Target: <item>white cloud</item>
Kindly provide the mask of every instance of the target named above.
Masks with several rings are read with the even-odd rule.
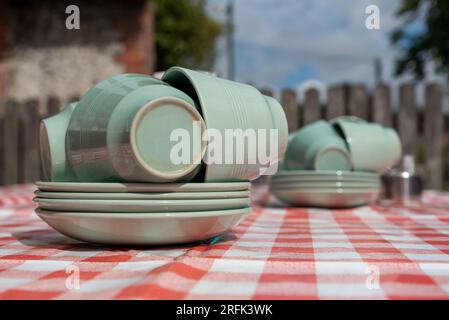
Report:
[[[397,51],[390,45],[389,33],[402,22],[394,16],[401,0],[235,0],[235,37],[237,45],[236,66],[236,80],[253,84],[259,87],[268,87],[278,91],[287,85],[296,88],[301,94],[301,85],[311,80],[328,84],[347,82],[360,82],[372,87],[374,82],[373,60],[380,57],[383,65],[383,79],[392,85],[393,104],[397,103],[397,92],[396,88],[399,84],[412,79],[410,75],[397,78],[393,77],[394,61]],[[365,27],[366,7],[373,4],[380,7],[380,30],[369,30]],[[224,39],[218,42],[218,58],[214,70],[218,75],[226,76],[226,54]],[[210,12],[217,18],[223,21],[225,12],[217,12],[216,7],[225,5],[228,0],[209,0]],[[297,79],[288,78],[303,66],[307,66],[316,72],[311,78]],[[418,104],[422,104],[424,99],[423,86],[418,86],[417,91]],[[440,77],[430,71],[427,80],[442,81]],[[446,101],[446,108],[449,108],[449,101]]]
[[[236,0],[235,5],[235,15],[237,51],[237,80],[250,82],[260,85],[278,86],[282,79],[302,65],[311,65],[317,72],[317,79],[329,83],[338,82],[347,80],[354,81],[372,82],[372,62],[375,57],[381,57],[384,63],[385,76],[391,72],[391,62],[394,54],[386,34],[397,23],[394,18],[394,12],[399,4],[398,0],[369,1],[349,0],[316,0],[312,1],[284,0]],[[365,7],[371,4],[379,5],[381,14],[381,30],[368,30],[365,26]],[[217,73],[225,75],[226,62],[225,51],[221,50],[216,67]],[[211,6],[225,3],[225,0],[213,0]],[[219,50],[224,48],[224,44],[221,40]]]

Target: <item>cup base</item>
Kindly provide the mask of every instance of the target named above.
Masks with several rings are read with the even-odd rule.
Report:
[[[346,153],[340,149],[336,148],[329,148],[323,150],[318,153],[315,159],[314,168],[316,170],[335,170],[350,171],[352,168],[351,161],[347,153]]]
[[[205,146],[200,142],[202,134],[205,130],[205,126],[201,116],[195,108],[183,100],[171,97],[166,97],[154,100],[145,105],[138,111],[133,120],[130,133],[130,144],[137,161],[142,168],[156,178],[167,181],[173,181],[181,178],[189,174],[199,167]],[[187,147],[189,156],[188,162],[176,163],[176,159],[172,159],[173,149],[181,142],[183,148]],[[189,141],[182,140],[177,143],[168,143],[152,137],[162,136],[171,139],[175,129],[188,134]],[[195,141],[199,144],[195,148]],[[194,125],[198,126],[196,132]],[[185,141],[188,145],[184,145]],[[164,147],[164,145],[171,148]],[[180,150],[184,152],[187,150]]]

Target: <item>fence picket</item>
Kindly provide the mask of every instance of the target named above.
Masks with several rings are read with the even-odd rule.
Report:
[[[349,100],[348,107],[349,115],[357,116],[363,119],[368,119],[369,113],[368,105],[369,99],[367,91],[364,85],[357,84],[350,87],[349,92]]]
[[[328,103],[327,107],[325,111],[326,119],[331,119],[345,114],[345,108],[346,104],[345,97],[345,89],[344,85],[332,86],[334,87],[329,88],[328,93]]]
[[[388,85],[384,84],[380,84],[374,89],[373,100],[373,122],[381,124],[388,127],[392,127],[392,119],[390,99],[390,89]]]
[[[443,125],[442,102],[442,89],[440,85],[434,83],[426,86],[425,97],[424,134],[425,165],[426,177],[426,188],[439,189],[442,187],[443,176],[442,172],[443,168],[442,154],[443,150]]]
[[[21,140],[19,154],[20,157],[19,162],[19,181],[24,182],[33,182],[39,179],[40,175],[39,135],[39,103],[35,100],[31,100],[20,106],[20,134]]]
[[[43,117],[44,118],[51,116],[59,112],[61,108],[61,104],[60,100],[57,97],[51,96],[47,99],[47,106],[46,111]]]
[[[18,152],[19,138],[18,131],[19,123],[18,110],[19,104],[15,101],[8,101],[5,106],[5,113],[3,127],[3,166],[2,170],[3,178],[3,182],[5,185],[14,184],[18,182],[18,167],[19,157]]]
[[[317,89],[311,88],[312,89],[308,89],[305,93],[305,96],[303,114],[303,124],[305,124],[319,120],[321,117],[321,107],[319,99],[319,92]]]
[[[415,93],[415,84],[402,84],[399,89],[399,100],[398,123],[398,129],[402,144],[403,154],[411,154],[416,156],[416,150],[417,146],[416,142],[417,132],[417,113]]]
[[[281,94],[281,105],[283,106],[286,116],[288,123],[288,127],[289,133],[297,130],[299,125],[298,112],[298,106],[296,92],[291,89],[284,89]]]

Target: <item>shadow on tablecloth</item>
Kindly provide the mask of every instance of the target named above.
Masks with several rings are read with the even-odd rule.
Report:
[[[16,232],[11,234],[17,241],[26,246],[43,249],[54,249],[68,251],[96,251],[100,250],[107,251],[149,250],[157,250],[166,249],[170,250],[179,249],[187,249],[200,246],[212,246],[218,243],[232,241],[237,238],[234,232],[230,231],[210,239],[191,243],[174,245],[137,246],[133,245],[106,245],[81,242],[65,236],[51,229],[41,229],[37,230],[22,232]]]

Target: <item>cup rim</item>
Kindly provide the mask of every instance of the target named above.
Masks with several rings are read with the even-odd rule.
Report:
[[[163,104],[170,103],[180,105],[185,108],[188,112],[192,114],[195,119],[201,123],[201,137],[206,127],[203,119],[200,114],[196,109],[196,108],[185,101],[181,99],[173,97],[162,97],[154,100],[150,101],[140,108],[132,120],[130,131],[130,144],[134,155],[139,165],[142,167],[153,176],[160,179],[178,179],[187,175],[196,169],[200,164],[205,151],[205,141],[201,140],[201,150],[198,155],[191,164],[181,171],[172,174],[160,171],[152,167],[146,163],[141,155],[137,145],[136,136],[138,127],[144,115],[151,110]]]
[[[39,131],[39,136],[40,144],[39,142],[40,150],[40,159],[44,177],[51,182],[53,179],[53,162],[52,158],[53,156],[51,151],[52,149],[50,144],[49,139],[48,131],[46,126],[45,119],[40,122]],[[48,154],[46,158],[44,155],[44,152]],[[44,143],[47,146],[44,149]]]
[[[279,102],[273,97],[262,94],[267,104],[270,111],[270,116],[271,114],[273,128],[278,128],[278,141],[284,143],[278,147],[280,147],[278,151],[278,161],[283,158],[286,152],[288,145],[288,139],[289,135],[288,130],[288,125],[285,113],[282,110],[282,115],[278,114],[275,109],[283,110]],[[279,106],[273,107],[276,103]],[[283,118],[282,120],[279,118]]]
[[[64,106],[59,112],[40,121],[39,128],[39,155],[43,172],[44,178],[50,181],[56,180],[67,179],[68,177],[68,171],[71,171],[71,167],[66,152],[67,150],[65,142],[68,126],[73,111],[79,102],[75,101]],[[53,133],[63,134],[63,140],[57,139],[50,134]],[[62,124],[64,126],[63,130],[58,126]]]

